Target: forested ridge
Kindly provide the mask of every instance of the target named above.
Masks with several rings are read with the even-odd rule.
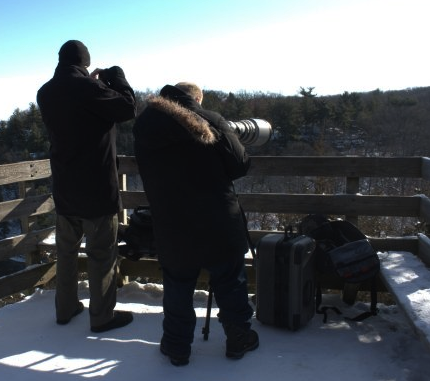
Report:
[[[430,86],[396,91],[375,91],[364,93],[345,93],[333,96],[318,96],[312,88],[301,88],[297,96],[288,96],[266,93],[228,93],[206,90],[202,106],[219,112],[228,120],[235,121],[250,118],[262,118],[271,123],[274,133],[270,142],[260,147],[246,147],[251,155],[324,156],[356,155],[361,156],[427,156],[430,145]],[[7,121],[0,121],[0,164],[48,158],[49,144],[47,134],[37,105],[31,103],[27,110],[16,110]],[[342,193],[344,184],[336,179],[300,178],[295,180],[266,178],[262,179],[244,178],[236,182],[236,191],[244,192],[327,193]],[[429,194],[428,184],[418,179],[384,179],[361,179],[360,186],[362,194],[386,194],[411,195],[419,193]],[[415,219],[401,218],[360,217],[360,225],[368,235],[376,236],[386,234],[403,235],[426,231],[427,227]],[[248,216],[251,227],[259,229],[280,229],[287,224],[299,220],[302,216],[273,214],[254,214]],[[134,119],[117,125],[117,147],[119,155],[134,155],[132,130]],[[147,97],[154,94],[149,92],[136,92],[139,112],[144,108]],[[50,186],[49,181],[44,181],[33,191],[44,193]],[[0,237],[7,235],[9,229],[1,222],[0,227]],[[131,183],[131,188],[139,187],[139,179],[135,177],[136,185]],[[4,199],[4,190],[0,195],[0,200]],[[46,221],[41,221],[40,227],[46,225]]]
[[[312,88],[301,88],[297,96],[286,96],[268,93],[226,93],[219,91],[206,90],[202,106],[219,112],[228,120],[237,120],[251,118],[261,118],[270,122],[274,130],[272,141],[260,148],[248,147],[252,155],[341,155],[380,156],[426,156],[430,145],[430,137],[428,131],[430,124],[430,86],[396,91],[384,91],[377,90],[365,93],[346,93],[332,96],[317,96]],[[31,103],[27,110],[15,110],[8,120],[0,121],[0,164],[48,157],[49,144],[46,131],[37,105]],[[119,124],[117,141],[118,155],[133,155],[133,143],[132,128],[134,120]],[[144,107],[146,99],[152,92],[136,92],[139,111]]]

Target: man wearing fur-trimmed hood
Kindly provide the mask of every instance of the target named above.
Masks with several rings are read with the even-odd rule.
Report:
[[[248,249],[245,227],[232,181],[247,174],[250,163],[249,158],[242,144],[220,114],[204,109],[201,105],[203,94],[199,87],[192,83],[182,82],[174,86],[167,85],[162,88],[159,95],[149,99],[146,107],[137,119],[133,131],[135,138],[135,154],[153,218],[157,254],[163,270],[164,297],[163,306],[164,310],[163,335],[160,348],[162,353],[168,356],[174,365],[184,365],[188,363],[193,339],[196,318],[192,302],[197,279],[202,268],[209,270],[211,284],[217,304],[220,310],[219,317],[227,337],[226,356],[230,358],[241,358],[246,352],[258,348],[258,334],[250,328],[250,321],[253,311],[248,302],[247,282],[244,267],[244,255]]]

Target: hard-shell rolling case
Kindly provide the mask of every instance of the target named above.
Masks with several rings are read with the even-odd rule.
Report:
[[[257,282],[256,297],[256,317],[261,323],[287,328],[291,330],[296,330],[305,325],[315,315],[315,241],[310,237],[303,235],[291,237],[287,234],[283,235],[277,234],[267,234],[258,242],[256,257],[256,278]]]

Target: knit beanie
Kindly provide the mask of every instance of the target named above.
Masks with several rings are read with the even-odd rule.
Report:
[[[77,40],[70,40],[63,44],[59,51],[59,63],[67,65],[74,65],[82,67],[90,67],[90,55],[88,50],[86,46],[81,42]]]

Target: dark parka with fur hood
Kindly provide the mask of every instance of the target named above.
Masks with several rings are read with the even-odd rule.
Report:
[[[233,256],[243,256],[248,249],[245,226],[242,217],[232,181],[246,174],[250,164],[249,158],[234,132],[229,128],[222,116],[215,112],[203,109],[191,96],[174,86],[167,85],[161,90],[160,95],[149,99],[147,106],[137,119],[133,130],[135,137],[135,154],[153,217],[157,252],[162,266],[180,268],[198,268],[224,262]]]
[[[39,89],[37,96],[37,101],[40,108],[43,120],[48,130],[51,144],[50,155],[53,180],[53,194],[57,214],[87,218],[93,218],[117,213],[121,207],[116,160],[116,134],[115,123],[135,118],[136,109],[134,92],[128,83],[121,68],[116,66],[104,71],[105,82],[90,77],[86,68],[89,64],[89,53],[85,46],[78,41],[70,40],[60,50],[60,59],[53,78]]]

